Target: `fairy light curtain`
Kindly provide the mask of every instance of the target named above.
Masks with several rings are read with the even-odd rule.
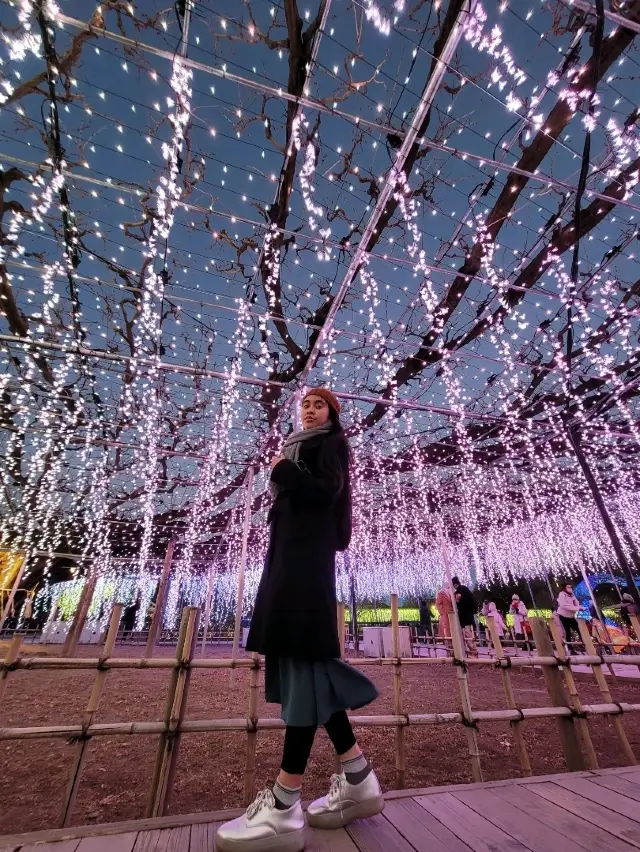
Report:
[[[167,540],[179,535],[168,601],[171,614],[181,601],[202,602],[210,565],[215,565],[217,617],[233,607],[247,469],[273,455],[294,416],[299,385],[328,382],[342,395],[354,456],[356,530],[348,568],[340,564],[339,583],[346,599],[351,571],[362,599],[421,594],[443,581],[437,531],[443,522],[458,572],[482,579],[599,567],[614,560],[610,545],[566,438],[566,421],[580,427],[584,447],[631,557],[638,543],[638,425],[640,288],[637,272],[640,146],[634,79],[637,75],[640,0],[618,4],[628,28],[605,17],[602,46],[594,53],[595,16],[561,2],[483,4],[474,0],[286,4],[191,2],[167,10],[150,1],[86,3],[22,0],[2,5],[0,308],[3,550],[26,553],[26,581],[51,580],[60,554],[74,557],[80,573],[91,565],[105,588],[152,601]],[[254,484],[245,609],[250,607],[266,542],[267,476],[262,467]],[[578,188],[585,133],[592,146],[583,194]],[[431,92],[429,82],[447,50],[441,83]],[[578,277],[572,276],[571,259],[579,235]],[[569,327],[574,335],[570,363],[565,346]]]

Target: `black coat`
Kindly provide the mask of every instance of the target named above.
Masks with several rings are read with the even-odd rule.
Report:
[[[301,444],[298,463],[285,459],[273,469],[271,479],[282,488],[270,511],[271,534],[265,566],[259,586],[246,649],[270,656],[288,656],[300,659],[323,660],[340,657],[337,624],[337,605],[335,579],[335,551],[347,549],[351,534],[351,508],[347,444],[342,431],[336,428],[329,435],[311,439]]]
[[[460,595],[460,599],[457,603],[458,614],[461,627],[472,626],[476,623],[474,617],[478,611],[478,607],[477,602],[473,594],[467,586],[463,585],[459,585],[455,590],[456,596]]]

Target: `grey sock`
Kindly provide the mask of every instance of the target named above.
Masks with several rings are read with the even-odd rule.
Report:
[[[273,790],[277,810],[287,810],[298,802],[301,798],[301,788],[294,789],[286,787],[277,780],[274,785]]]
[[[342,768],[348,782],[353,785],[361,783],[370,773],[372,770],[370,765],[362,753],[356,757],[342,762]]]

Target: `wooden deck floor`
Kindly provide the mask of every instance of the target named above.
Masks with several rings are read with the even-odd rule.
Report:
[[[640,848],[640,766],[618,769],[400,792],[389,793],[384,814],[371,820],[358,822],[341,831],[325,832],[308,829],[306,852],[478,852],[623,852]],[[172,852],[215,852],[215,831],[222,819],[236,814],[219,813],[166,817],[161,819],[33,833],[29,835],[0,837],[0,852]]]

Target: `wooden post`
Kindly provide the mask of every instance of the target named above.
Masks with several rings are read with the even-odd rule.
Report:
[[[75,754],[64,800],[59,826],[64,827],[69,825],[76,798],[81,776],[91,739],[90,735],[83,734],[77,741]],[[87,730],[92,723],[103,693],[107,672],[104,668],[99,667],[82,723],[83,731]],[[124,604],[116,603],[113,608],[108,631],[101,660],[107,661],[113,653]]]
[[[462,707],[462,711],[468,743],[469,754],[471,761],[474,782],[482,782],[483,778],[476,731],[476,724],[473,718],[468,684],[465,645],[459,619],[448,551],[444,531],[441,529],[440,536],[442,555],[453,607],[453,611],[450,617],[450,628],[453,651],[453,657],[460,694]]]
[[[558,717],[557,722],[565,760],[569,771],[584,771],[584,762],[573,719],[572,717]],[[552,706],[557,707],[569,707],[569,702],[558,667],[543,666],[543,674]],[[530,620],[537,650],[540,656],[555,656],[546,622],[542,619],[537,617]]]
[[[176,538],[172,537],[167,546],[156,598],[156,602],[150,626],[145,649],[145,658],[152,658],[163,618],[168,580],[171,568],[175,546],[177,542]]]
[[[8,676],[11,668],[18,658],[24,638],[23,634],[15,634],[12,639],[6,656],[0,669],[0,702],[6,688]]]
[[[236,660],[239,648],[242,612],[244,593],[244,583],[247,559],[249,529],[250,529],[252,499],[254,472],[252,465],[247,472],[245,504],[241,556],[238,574],[237,593],[236,610],[232,651],[232,662]],[[232,667],[230,673],[230,685],[235,686],[235,668]]]
[[[521,720],[510,722],[513,732],[516,745],[516,749],[521,767],[524,775],[528,777],[532,775],[532,770],[528,756],[521,726]],[[497,632],[493,616],[487,616],[487,627],[495,653],[497,660],[505,660],[505,656],[501,640]],[[517,709],[515,699],[508,669],[502,667],[500,668],[506,701],[509,709]]]
[[[176,652],[177,665],[172,671],[163,720],[166,730],[161,734],[147,810],[146,817],[155,817],[165,815],[169,801],[177,762],[181,734],[180,727],[184,717],[191,671],[190,666],[197,638],[199,607],[185,607],[182,615]]]
[[[253,652],[249,683],[249,697],[248,720],[250,726],[247,731],[247,745],[244,784],[243,803],[245,807],[249,805],[253,799],[254,793],[256,766],[257,720],[258,695],[260,664],[258,654]]]
[[[339,642],[340,652],[340,658],[343,659],[345,651],[345,614],[346,608],[344,603],[340,602],[337,606],[337,625]]]
[[[636,765],[637,763],[633,749],[632,749],[624,729],[622,718],[617,715],[613,715],[612,720],[621,743],[628,765]],[[592,665],[591,667],[596,682],[605,703],[614,703],[606,679],[602,665]],[[578,623],[582,640],[587,654],[591,656],[597,656],[597,652],[586,622],[582,619],[578,619]]]
[[[97,582],[97,573],[91,568],[85,581],[73,619],[62,650],[62,656],[67,657],[72,657],[75,655],[87,617]]]
[[[397,717],[402,715],[402,684],[401,655],[399,625],[398,594],[391,594],[392,642],[394,661],[394,713]],[[397,725],[395,733],[396,783],[396,789],[403,789],[405,785],[405,753],[404,726]]]
[[[582,705],[570,665],[564,665],[562,670],[567,688],[570,696],[573,709],[577,715],[576,724],[585,752],[588,769],[595,770],[599,769],[597,757],[588,728],[588,721],[584,715]],[[556,620],[549,621],[549,626],[556,650],[556,655],[561,661],[566,662],[567,657],[564,645],[564,638],[562,629]]]

